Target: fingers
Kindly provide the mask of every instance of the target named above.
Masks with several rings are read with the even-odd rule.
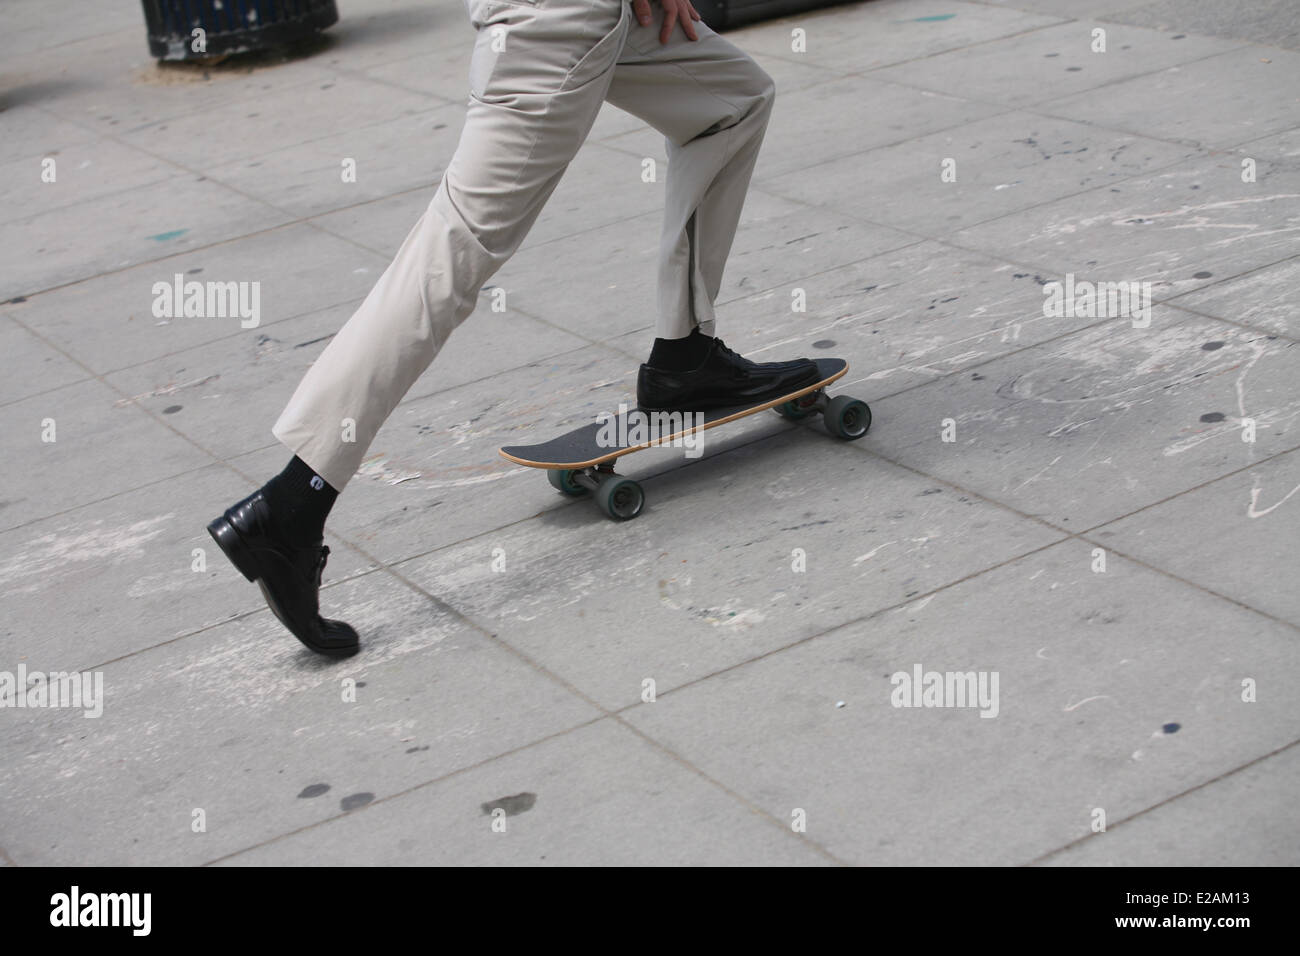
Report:
[[[680,22],[684,33],[690,41],[695,41],[699,40],[693,22],[702,19],[698,13],[687,0],[659,0],[664,10],[664,17],[660,33],[660,44],[668,44],[674,25]]]
[[[639,23],[643,26],[649,25],[651,21],[651,17],[650,4],[649,0],[634,0],[633,5],[634,13]]]
[[[678,12],[675,4],[672,5],[664,4],[664,18],[662,23],[659,40],[661,44],[668,44],[673,27],[677,21],[678,16]]]
[[[681,7],[686,15],[682,16],[681,23],[685,35],[692,41],[697,41],[698,37],[695,30],[693,21],[699,19],[699,15],[687,0],[682,0]]]

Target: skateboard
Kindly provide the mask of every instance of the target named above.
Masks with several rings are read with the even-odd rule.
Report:
[[[499,455],[524,466],[547,470],[550,484],[563,494],[576,497],[592,494],[599,508],[612,520],[629,520],[641,514],[645,501],[644,491],[636,481],[614,473],[613,462],[620,457],[650,447],[691,445],[704,431],[770,409],[790,420],[800,420],[819,413],[830,434],[849,441],[866,435],[871,423],[871,410],[865,402],[846,396],[827,397],[825,387],[847,373],[849,363],[840,359],[817,359],[818,382],[776,398],[752,404],[714,408],[690,413],[660,413],[624,408],[541,444],[501,447]]]

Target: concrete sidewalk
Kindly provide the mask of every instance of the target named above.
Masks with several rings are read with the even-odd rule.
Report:
[[[523,249],[494,279],[509,308],[493,312],[491,291],[386,426],[331,518],[324,609],[362,631],[363,653],[340,664],[314,657],[289,636],[203,531],[207,521],[285,464],[269,428],[303,372],[369,289],[431,197],[462,125],[472,31],[458,2],[339,0],[341,19],[314,56],[160,70],[149,57],[138,3],[11,0],[0,13],[0,468],[0,673],[92,672],[103,676],[102,716],[74,708],[0,708],[0,863],[39,864],[1294,864],[1299,860],[1300,418],[1300,10],[1287,0],[873,0],[730,32],[778,81],[778,101],[720,299],[720,334],[742,354],[844,356],[853,366],[836,391],[869,400],[876,424],[856,443],[766,414],[712,433],[700,460],[657,449],[627,460],[650,499],[642,517],[619,525],[495,454],[499,445],[544,439],[628,400],[650,341],[664,155],[660,135],[608,106]],[[155,316],[155,284],[184,280],[260,283],[260,320]],[[1149,317],[1075,309],[1045,316],[1045,288],[1070,281],[1149,283]],[[917,673],[972,673],[996,699],[945,708],[901,683]]]

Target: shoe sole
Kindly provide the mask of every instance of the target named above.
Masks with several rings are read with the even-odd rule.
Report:
[[[644,412],[654,413],[665,412],[707,412],[725,408],[746,408],[755,406],[784,396],[815,384],[820,380],[816,376],[803,384],[791,387],[766,397],[746,400],[742,402],[725,403],[715,402],[701,402],[695,401],[685,404],[677,404],[661,406],[651,406],[643,403],[638,400],[637,409]]]
[[[338,647],[323,647],[308,641],[296,634],[257,572],[256,563],[250,551],[231,522],[223,516],[212,521],[207,527],[208,532],[226,556],[247,580],[257,584],[270,610],[287,630],[305,646],[314,652],[331,657],[347,657],[356,653],[360,643]]]

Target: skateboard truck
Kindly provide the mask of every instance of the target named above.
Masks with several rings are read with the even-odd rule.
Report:
[[[639,515],[644,505],[645,497],[643,490],[638,482],[615,473],[611,464],[604,463],[591,467],[570,470],[562,469],[550,469],[547,473],[550,484],[565,495],[578,496],[593,492],[598,506],[608,516],[617,520],[628,520]]]

